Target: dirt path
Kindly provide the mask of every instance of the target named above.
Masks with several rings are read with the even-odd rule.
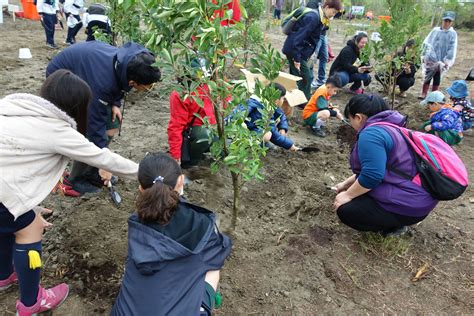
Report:
[[[399,240],[376,240],[370,236],[359,234],[340,224],[331,207],[334,194],[326,188],[350,174],[348,167],[348,146],[337,141],[338,122],[329,126],[330,135],[324,139],[315,138],[294,119],[289,133],[301,145],[316,144],[322,151],[309,154],[271,151],[265,161],[265,181],[245,185],[243,196],[243,210],[234,237],[234,250],[222,273],[223,306],[216,315],[246,314],[471,314],[474,307],[472,292],[474,283],[473,252],[473,204],[468,201],[474,194],[471,186],[461,199],[440,205],[427,219],[413,229],[411,235]],[[126,254],[127,218],[133,211],[137,182],[121,181],[117,188],[124,198],[124,205],[119,209],[114,208],[105,191],[99,195],[73,199],[50,196],[44,203],[56,211],[51,220],[55,226],[45,234],[43,283],[48,286],[64,280],[72,286],[71,297],[53,315],[102,315],[108,312],[118,290]],[[7,17],[0,30],[0,96],[17,92],[35,92],[40,87],[46,65],[54,52],[44,47],[44,35],[38,23],[19,20],[14,24]],[[115,151],[138,162],[148,151],[167,150],[166,130],[168,115],[167,95],[161,95],[159,86],[156,92],[143,99],[132,97],[126,113],[122,134],[111,146]],[[188,186],[186,195],[191,201],[213,209],[219,214],[223,228],[229,223],[231,208],[231,184],[228,174],[205,175]],[[458,60],[442,84],[445,89],[451,80],[465,78],[468,68],[474,66],[472,54],[473,34],[460,33]],[[398,107],[405,114],[409,114],[414,126],[427,115],[415,99],[421,85],[419,81]],[[471,132],[456,149],[469,167],[471,183],[474,178],[474,136]],[[14,314],[17,286],[0,295],[0,315]],[[336,54],[343,46],[343,35],[332,31],[330,42]],[[281,47],[285,38],[273,29],[267,37],[277,47]],[[34,57],[30,60],[17,60],[20,47],[30,47]],[[410,280],[425,263],[429,266],[427,274],[418,283]],[[342,108],[350,96],[340,93],[334,100]],[[65,40],[65,31],[58,31],[57,44]]]

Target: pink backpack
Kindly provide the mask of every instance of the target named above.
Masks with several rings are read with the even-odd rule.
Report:
[[[416,131],[405,128],[386,122],[377,122],[369,126],[380,125],[389,126],[398,130],[414,153],[418,173],[414,178],[392,167],[388,167],[394,172],[419,184],[437,200],[452,200],[457,198],[463,194],[468,185],[468,173],[462,161],[453,149],[440,138],[434,135]]]

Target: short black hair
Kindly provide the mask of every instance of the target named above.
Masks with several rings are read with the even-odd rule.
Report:
[[[363,114],[369,117],[390,109],[384,99],[377,95],[372,95],[360,94],[362,95],[357,95],[351,98],[345,108],[344,115],[347,119],[350,116],[354,117],[357,114]]]
[[[58,69],[50,75],[47,78],[40,89],[40,96],[53,104],[74,119],[77,123],[77,130],[85,136],[87,124],[87,109],[92,99],[92,92],[88,84],[79,77],[68,70],[64,69]]]
[[[340,88],[342,87],[342,83],[340,77],[338,75],[334,75],[330,77],[329,77],[326,82],[326,86],[328,84],[330,84],[338,88]]]
[[[127,82],[132,80],[138,84],[144,85],[148,85],[160,81],[161,77],[161,73],[159,68],[153,65],[155,62],[155,57],[150,53],[146,52],[142,52],[133,57],[128,63],[127,68]]]
[[[286,92],[286,88],[282,85],[278,83],[271,83],[267,86],[270,87],[271,87],[279,91],[280,93],[279,99],[285,96],[287,91]]]

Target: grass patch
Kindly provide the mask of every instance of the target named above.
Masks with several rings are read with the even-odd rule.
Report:
[[[378,233],[368,232],[367,233],[363,233],[357,236],[355,241],[361,248],[365,253],[369,253],[378,256],[383,257],[387,257],[404,256],[408,251],[411,245],[411,240],[407,236],[399,237],[393,236],[385,237]]]

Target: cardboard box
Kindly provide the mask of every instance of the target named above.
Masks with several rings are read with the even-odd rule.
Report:
[[[305,95],[302,91],[297,88],[297,82],[303,78],[279,71],[279,75],[273,82],[281,84],[287,91],[285,98],[287,102],[290,107],[294,107],[301,104],[306,104],[308,101]],[[246,69],[240,69],[244,74],[246,78],[246,85],[248,89],[252,94],[255,88],[255,84],[257,80],[261,81],[265,86],[271,82],[261,74],[255,74]]]

